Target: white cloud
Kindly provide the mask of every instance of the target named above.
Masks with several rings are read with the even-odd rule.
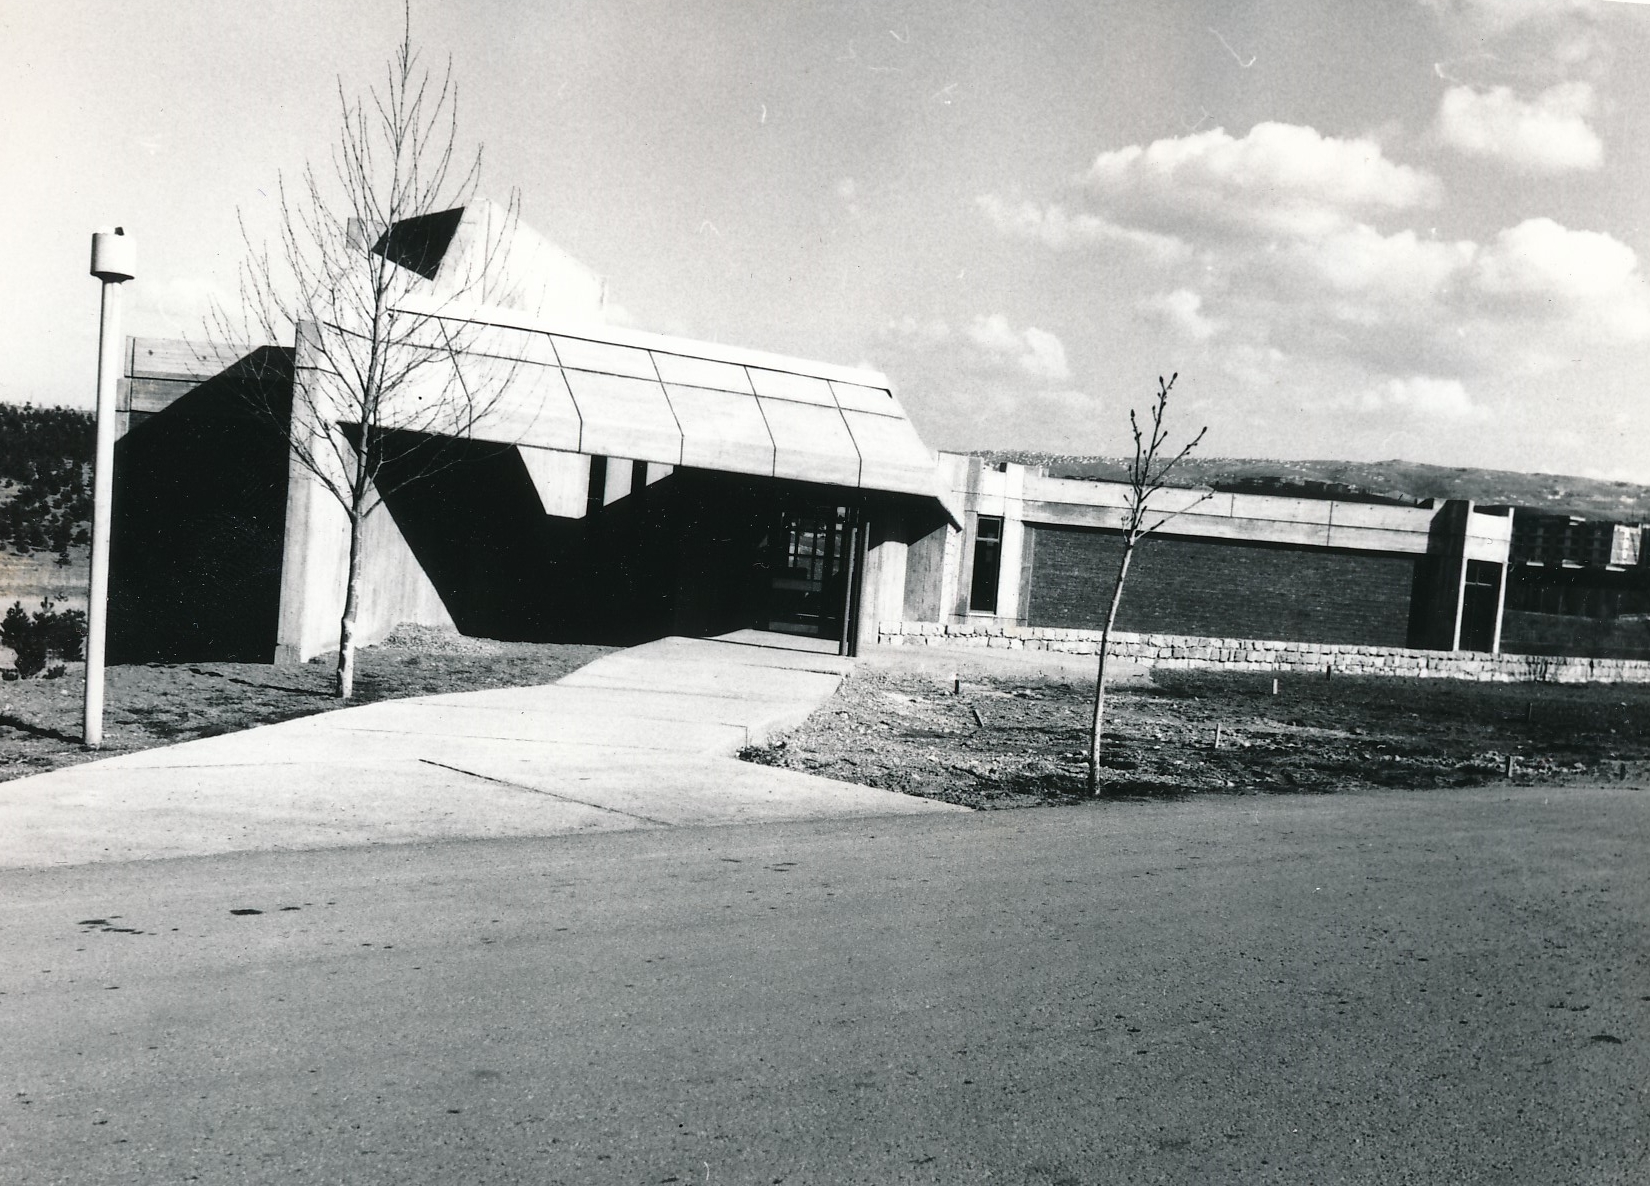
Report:
[[[1443,143],[1469,155],[1499,160],[1519,170],[1535,174],[1597,169],[1603,160],[1603,144],[1587,122],[1595,103],[1593,87],[1579,81],[1556,84],[1529,101],[1519,99],[1509,87],[1500,86],[1481,91],[1465,86],[1451,87],[1442,97],[1434,132]]]
[[[1017,332],[1001,314],[977,315],[966,331],[966,339],[985,358],[994,364],[1012,366],[1032,378],[1047,383],[1059,382],[1069,378],[1070,373],[1064,347],[1055,334],[1033,327]]]
[[[1136,306],[1141,312],[1194,341],[1206,341],[1220,328],[1216,322],[1204,316],[1202,312],[1202,296],[1188,288],[1179,288],[1172,291],[1143,299]]]
[[[1441,420],[1462,420],[1482,417],[1487,413],[1472,401],[1460,379],[1416,375],[1389,379],[1365,392],[1360,401],[1361,410],[1372,412],[1399,411]]]
[[[1176,233],[1188,223],[1268,232],[1315,233],[1361,214],[1409,209],[1437,203],[1443,191],[1439,181],[1426,171],[1390,161],[1375,140],[1325,137],[1311,127],[1270,122],[1258,124],[1240,139],[1218,129],[1100,153],[1081,182],[1101,211],[1120,223]]]
[[[1056,250],[1079,246],[1111,246],[1125,248],[1162,259],[1184,258],[1190,254],[1188,246],[1177,237],[1123,226],[1093,214],[1069,212],[1059,204],[1040,205],[1030,201],[1011,203],[988,193],[979,197],[977,204],[999,231],[1010,236],[1036,240]]]
[[[1650,292],[1633,249],[1604,233],[1570,230],[1548,218],[1533,218],[1500,232],[1476,259],[1472,279],[1475,290],[1529,317],[1561,320],[1592,335],[1634,342],[1650,337]]]
[[[1301,272],[1309,272],[1311,285],[1342,295],[1360,295],[1369,299],[1403,302],[1435,297],[1450,285],[1472,258],[1476,247],[1470,242],[1452,242],[1423,238],[1410,229],[1384,235],[1364,224],[1348,224],[1320,237],[1297,240],[1284,248],[1277,261],[1279,265],[1296,264]]]
[[[1277,385],[1289,360],[1288,356],[1274,346],[1240,342],[1218,352],[1215,364],[1226,374],[1244,386],[1259,389]]]
[[[1470,64],[1470,73],[1528,87],[1567,81],[1586,76],[1596,80],[1606,71],[1613,54],[1612,43],[1599,19],[1600,5],[1593,0],[1419,0],[1438,15],[1442,29],[1460,51],[1460,56],[1438,64],[1438,73],[1452,82],[1464,81],[1453,76],[1455,66]]]
[[[1070,370],[1064,346],[1056,334],[1033,326],[1017,330],[1003,314],[977,315],[967,326],[956,332],[942,319],[920,320],[910,316],[885,323],[881,336],[883,346],[897,355],[918,356],[927,371],[991,376],[1018,380],[1022,388],[1025,378],[1044,388],[1069,380]]]
[[[948,341],[952,332],[944,320],[938,318],[923,322],[909,315],[903,318],[888,321],[883,327],[882,336],[884,341],[921,349],[932,349]]]
[[[1322,136],[1313,129],[1272,126],[1239,139],[1217,132],[1105,152],[1069,191],[1017,204],[983,197],[978,206],[1003,235],[1061,249],[1099,243],[1173,242],[1175,252],[1107,252],[1103,259],[1071,252],[1062,266],[1102,270],[1093,280],[1122,298],[1105,317],[1145,316],[1203,345],[1203,363],[1254,394],[1297,388],[1305,375],[1334,376],[1334,390],[1347,394],[1319,401],[1324,408],[1459,421],[1479,414],[1469,394],[1476,384],[1549,374],[1578,360],[1650,341],[1650,284],[1633,249],[1606,233],[1568,228],[1549,218],[1532,218],[1480,240],[1440,237],[1414,226],[1387,226],[1441,198],[1442,187],[1431,175],[1387,160],[1374,142]],[[968,345],[978,355],[992,342],[1001,360],[1026,340],[1005,321],[979,320]],[[1284,145],[1299,146],[1299,159],[1289,160]],[[1579,110],[1581,91],[1564,100]]]

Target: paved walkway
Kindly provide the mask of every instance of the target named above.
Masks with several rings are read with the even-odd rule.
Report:
[[[736,760],[737,750],[799,723],[833,692],[850,663],[774,636],[745,632],[718,640],[670,638],[603,657],[552,685],[387,701],[77,766],[0,784],[0,868],[467,837],[530,836],[590,831],[961,810],[934,802]]]

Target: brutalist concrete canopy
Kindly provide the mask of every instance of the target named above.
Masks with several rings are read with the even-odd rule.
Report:
[[[481,413],[465,431],[478,439],[564,451],[921,496],[948,503],[935,463],[881,374],[588,322],[495,309],[459,310],[435,297],[403,301],[402,313],[428,318],[430,339],[456,346],[456,353],[432,348],[432,365],[416,369],[396,394],[390,424],[441,432],[441,423],[426,421],[426,408],[450,406],[454,382],[477,395]],[[298,381],[315,382],[319,355],[299,335]]]

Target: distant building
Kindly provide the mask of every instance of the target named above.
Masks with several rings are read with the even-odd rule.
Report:
[[[1154,504],[1179,513],[1140,545],[1120,611],[1119,629],[1134,632],[1459,650],[1499,650],[1510,525],[1505,508],[1481,509],[1460,500],[1433,507],[1169,489]],[[942,453],[939,468],[964,511],[961,529],[948,529],[910,546],[905,612],[909,620],[1087,629],[1103,626],[1118,560],[1128,486],[1114,482],[1051,477],[1041,468]]]
[[[1513,564],[1536,564],[1555,567],[1631,567],[1641,562],[1644,525],[1589,520],[1582,517],[1516,508],[1514,512],[1510,559]]]
[[[1650,658],[1650,565],[1643,546],[1644,525],[1615,523],[1516,507],[1514,514],[1506,607],[1519,628],[1513,644],[1527,653],[1566,654],[1596,657]]]

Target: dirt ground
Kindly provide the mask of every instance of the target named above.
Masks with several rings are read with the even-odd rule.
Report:
[[[78,663],[61,679],[10,680],[0,684],[0,781],[107,756],[249,728],[346,706],[332,696],[335,656],[328,655],[301,666],[231,663],[114,665],[107,670],[104,747],[99,752],[86,751],[81,744],[84,680]],[[358,651],[355,705],[391,698],[549,683],[613,649],[588,645],[511,643],[461,637],[447,632],[403,627],[381,644]]]
[[[1131,669],[1108,691],[1103,793],[1120,797],[1174,797],[1199,793],[1329,792],[1374,787],[1418,789],[1478,785],[1506,778],[1508,755],[1514,756],[1513,781],[1644,780],[1650,773],[1650,687],[1517,685],[1370,677],[1282,676],[1255,674]],[[879,651],[846,680],[835,697],[792,734],[742,755],[750,760],[982,809],[1071,803],[1084,795],[1084,759],[1093,685],[1092,659],[1041,665],[985,664],[969,653],[923,653]],[[959,692],[951,673],[961,667]]]

